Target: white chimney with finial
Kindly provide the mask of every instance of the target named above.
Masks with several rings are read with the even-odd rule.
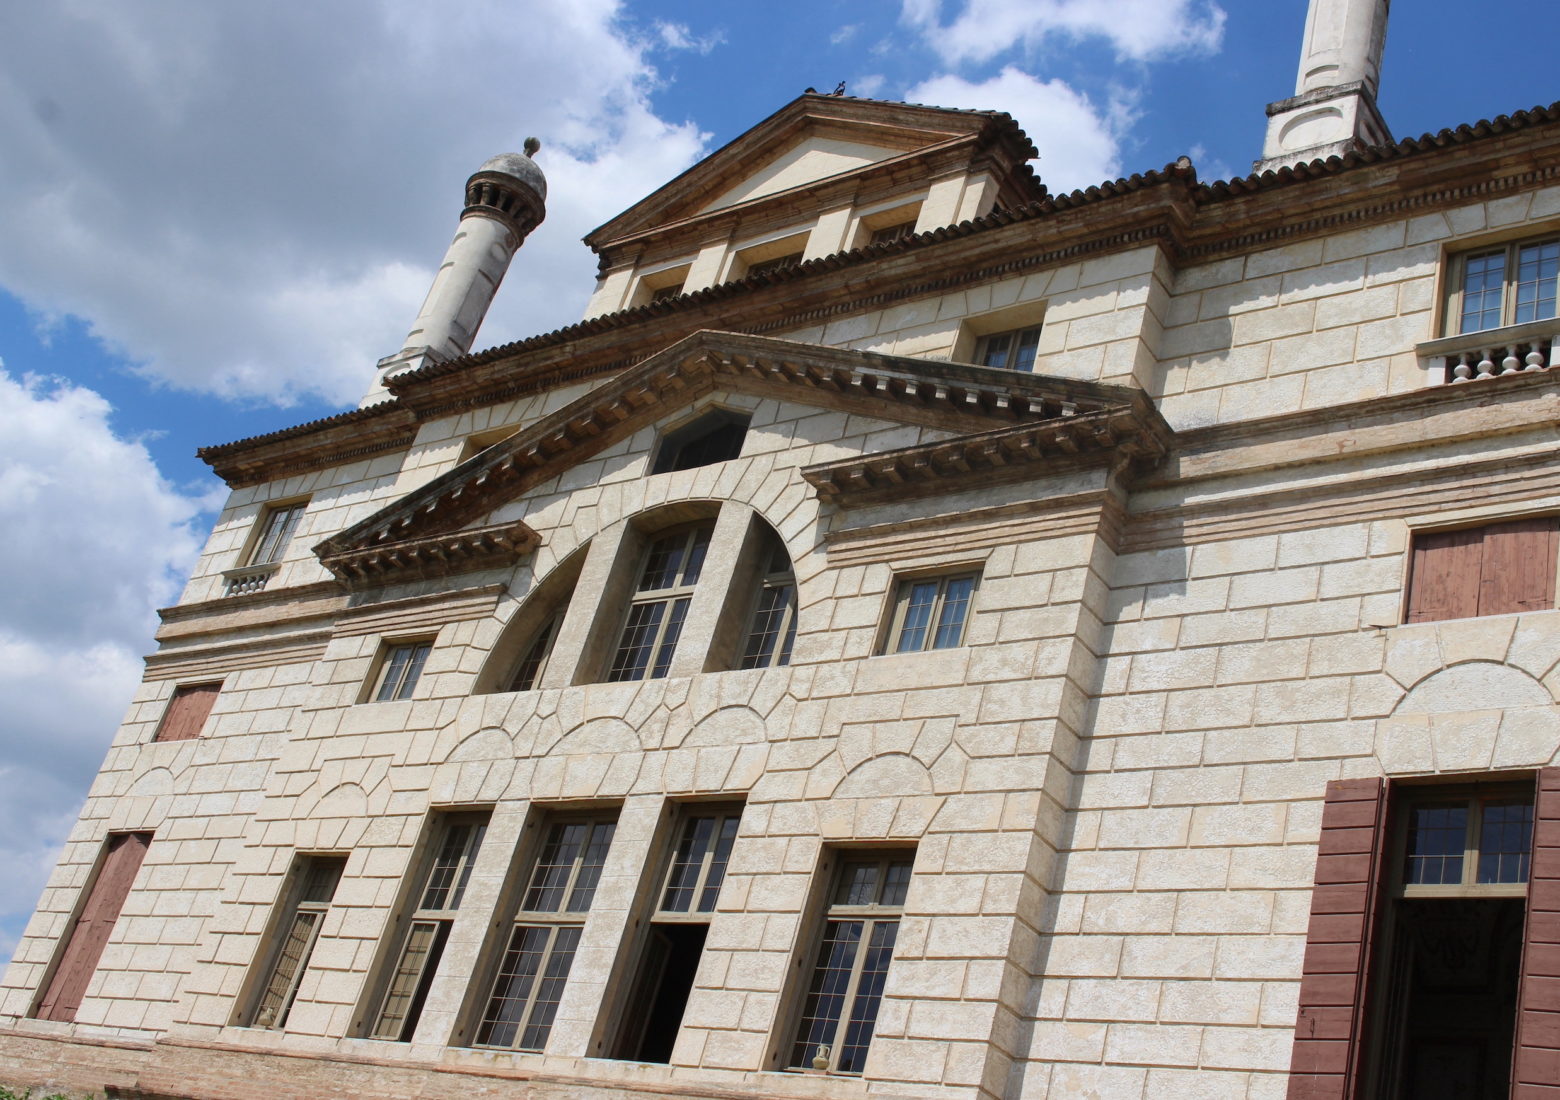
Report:
[[[1262,158],[1253,165],[1257,172],[1345,153],[1369,145],[1391,143],[1391,135],[1375,104],[1390,0],[1310,0],[1294,97],[1268,104],[1269,120]]]
[[[366,406],[384,398],[386,377],[467,353],[513,257],[528,235],[545,217],[546,180],[532,158],[541,146],[534,136],[525,140],[523,154],[503,153],[488,160],[466,181],[466,203],[456,232],[401,351],[379,362],[375,379],[362,403]]]

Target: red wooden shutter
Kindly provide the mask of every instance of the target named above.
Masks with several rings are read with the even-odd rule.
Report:
[[[211,710],[222,685],[218,683],[186,685],[177,688],[154,738],[155,742],[197,739]]]
[[[1332,781],[1327,785],[1288,1090],[1290,1100],[1343,1100],[1354,1095],[1360,1070],[1365,1009],[1364,996],[1370,943],[1376,922],[1387,798],[1380,778]]]
[[[95,881],[70,932],[59,962],[35,1014],[37,1018],[68,1022],[73,1021],[80,1003],[151,841],[152,833],[129,833],[110,836],[107,852]]]
[[[1484,543],[1480,575],[1478,615],[1491,615],[1533,610],[1548,610],[1554,608],[1557,534],[1557,520],[1553,517],[1541,517],[1493,525],[1483,529]]]
[[[1536,785],[1535,824],[1526,914],[1526,925],[1511,1089],[1512,1098],[1560,1097],[1560,767],[1540,768]]]
[[[1407,621],[1411,623],[1469,617],[1478,614],[1483,536],[1480,528],[1445,532],[1433,532],[1417,535],[1414,540],[1409,590]]]

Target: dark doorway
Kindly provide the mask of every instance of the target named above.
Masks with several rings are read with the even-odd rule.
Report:
[[[702,923],[651,924],[621,1034],[619,1058],[654,1063],[669,1063],[706,938],[709,925]]]
[[[1500,1100],[1508,1098],[1523,936],[1524,898],[1405,898],[1394,903],[1385,950],[1385,965],[1378,1019],[1376,1095],[1381,1100]]]

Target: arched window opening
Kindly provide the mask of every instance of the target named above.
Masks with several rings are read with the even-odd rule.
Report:
[[[782,666],[790,664],[796,631],[797,590],[791,559],[783,543],[772,529],[763,524],[760,552],[760,568],[753,611],[739,664],[742,669]]]
[[[489,659],[475,689],[476,694],[535,690],[542,683],[586,558],[588,543],[578,548],[535,587],[511,621]]]
[[[651,541],[642,556],[638,582],[606,678],[608,682],[633,681],[666,677],[704,564],[714,526],[712,521],[663,533]]]

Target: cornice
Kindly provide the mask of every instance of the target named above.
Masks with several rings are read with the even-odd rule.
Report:
[[[541,537],[524,522],[518,521],[385,543],[365,549],[320,553],[320,560],[331,573],[352,590],[417,580],[433,579],[510,566],[538,545]]]

